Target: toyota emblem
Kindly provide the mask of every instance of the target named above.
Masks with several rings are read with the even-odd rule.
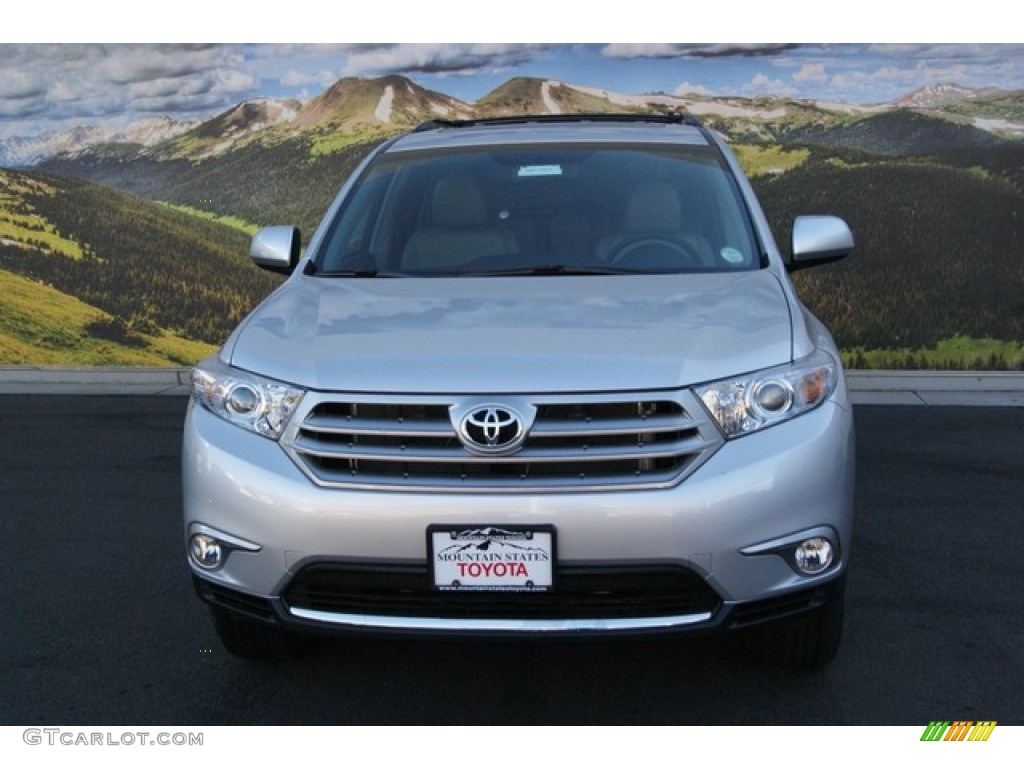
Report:
[[[498,405],[484,405],[471,410],[462,418],[459,428],[460,435],[466,447],[475,452],[494,454],[510,452],[518,448],[525,437],[525,429],[522,417],[514,410],[506,406]]]

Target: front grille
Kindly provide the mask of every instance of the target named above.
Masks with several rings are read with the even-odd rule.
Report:
[[[556,572],[556,590],[546,593],[435,591],[431,586],[426,564],[331,564],[308,565],[295,577],[283,595],[288,607],[328,613],[458,619],[614,619],[686,615],[715,612],[721,603],[718,595],[694,572],[676,565],[637,566],[561,565]]]
[[[452,413],[465,412],[476,401],[454,398],[411,397],[398,399],[384,397],[313,395],[287,431],[282,442],[292,459],[319,485],[344,488],[489,492],[603,490],[642,487],[666,487],[677,483],[719,448],[723,439],[690,392],[682,391],[655,395],[648,393],[521,397],[507,398],[534,417],[523,446],[508,455],[480,455],[467,449],[459,438]],[[478,402],[502,402],[500,396]]]

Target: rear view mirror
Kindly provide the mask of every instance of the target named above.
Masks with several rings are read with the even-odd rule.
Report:
[[[270,271],[286,274],[290,274],[298,263],[301,250],[301,236],[299,230],[293,225],[267,227],[260,230],[253,237],[250,248],[250,257],[257,266]]]
[[[851,252],[854,246],[853,236],[846,222],[836,216],[800,216],[795,219],[792,236],[792,255],[786,269],[790,272],[809,267],[832,262],[843,258]]]

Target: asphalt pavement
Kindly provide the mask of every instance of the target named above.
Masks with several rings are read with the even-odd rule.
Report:
[[[192,594],[181,534],[179,473],[181,426],[187,400],[179,396],[114,396],[0,395],[0,423],[7,438],[0,474],[0,534],[5,544],[0,564],[1,592],[0,725],[426,724],[925,725],[932,720],[995,720],[1004,725],[1024,723],[1020,677],[1024,664],[1024,561],[1016,551],[1024,535],[1024,408],[857,406],[858,478],[857,517],[843,645],[833,665],[818,674],[796,674],[738,659],[712,639],[593,642],[454,642],[374,639],[322,643],[306,656],[274,667],[240,662],[220,649],[204,608]]]

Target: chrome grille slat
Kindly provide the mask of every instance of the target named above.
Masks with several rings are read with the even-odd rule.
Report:
[[[343,489],[451,492],[538,492],[593,491],[668,487],[682,481],[723,444],[723,437],[690,390],[668,392],[602,393],[508,396],[509,401],[536,414],[522,447],[512,452],[487,456],[464,448],[452,416],[482,402],[502,402],[502,396],[408,396],[325,393],[309,393],[282,438],[282,447],[315,484]]]
[[[693,420],[674,416],[667,417],[648,417],[637,421],[615,420],[583,422],[561,421],[545,422],[534,427],[532,434],[536,436],[552,437],[573,436],[582,434],[591,435],[613,435],[627,432],[660,433],[695,429],[698,425]],[[638,426],[643,428],[638,431]]]
[[[665,458],[702,450],[710,446],[698,437],[671,443],[637,444],[630,450],[600,447],[579,450],[535,449],[525,448],[516,454],[487,457],[486,462],[498,464],[518,464],[534,462],[548,463],[574,461],[609,461]],[[399,448],[361,448],[357,446],[331,449],[318,442],[299,437],[292,445],[303,454],[326,458],[346,460],[389,460],[407,462],[411,464],[419,462],[466,463],[470,460],[463,448],[435,448],[416,452]]]
[[[441,478],[431,477],[407,477],[400,475],[390,475],[383,478],[359,479],[357,475],[342,471],[318,470],[319,484],[329,487],[358,490],[384,490],[471,493],[502,492],[522,493],[531,492],[604,491],[667,487],[678,483],[680,471],[643,474],[643,483],[633,474],[553,478],[526,476],[511,476],[482,482],[477,478],[459,475],[448,475]]]
[[[303,426],[304,431],[329,434],[382,435],[401,437],[437,437],[446,436],[455,439],[456,434],[450,423],[412,422],[394,421],[319,415],[308,417]]]

